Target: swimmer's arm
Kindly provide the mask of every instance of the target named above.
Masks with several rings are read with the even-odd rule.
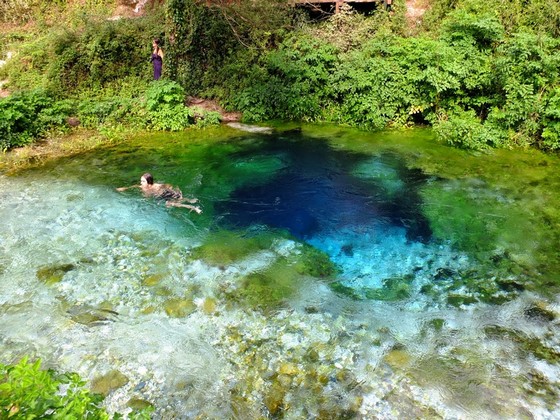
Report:
[[[140,188],[140,186],[138,185],[134,185],[132,186],[126,187],[122,187],[116,188],[116,192],[117,191],[121,192],[132,188]]]

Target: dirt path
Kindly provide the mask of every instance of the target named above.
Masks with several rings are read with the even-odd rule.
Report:
[[[205,111],[209,111],[218,112],[221,116],[222,122],[236,122],[241,120],[242,114],[239,112],[228,112],[223,109],[216,101],[212,100],[193,97],[189,97],[187,103],[188,107],[197,107]]]
[[[430,0],[406,0],[406,17],[408,21],[410,26],[413,27],[419,25],[422,21],[422,17],[425,12],[430,4]]]

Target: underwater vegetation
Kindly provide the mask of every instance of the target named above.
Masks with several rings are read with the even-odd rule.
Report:
[[[105,396],[105,406],[113,412],[154,407],[156,417],[223,418],[386,418],[396,414],[404,418],[459,418],[465,414],[519,418],[558,414],[558,306],[553,295],[558,292],[559,176],[556,157],[530,151],[495,151],[477,155],[438,144],[429,131],[417,130],[370,134],[338,127],[305,126],[287,133],[276,127],[270,135],[231,134],[228,128],[203,130],[193,133],[148,136],[7,177],[0,207],[0,215],[10,223],[0,225],[0,312],[5,321],[0,327],[2,354],[13,360],[27,351],[67,370],[79,370],[91,388]],[[201,201],[202,216],[169,208],[134,191],[117,194],[114,187],[134,184],[145,170]],[[37,255],[27,264],[19,264],[27,255]],[[42,196],[46,184],[52,194]]]

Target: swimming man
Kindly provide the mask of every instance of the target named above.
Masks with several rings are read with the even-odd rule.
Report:
[[[197,206],[193,206],[189,204],[183,204],[186,202],[193,204],[198,201],[196,198],[190,199],[184,197],[180,189],[177,189],[168,184],[154,183],[153,176],[149,173],[144,173],[140,180],[140,185],[136,185],[128,187],[123,187],[117,188],[117,191],[124,191],[131,188],[140,188],[146,197],[152,197],[165,200],[167,207],[181,207],[186,208],[199,214],[203,211]]]

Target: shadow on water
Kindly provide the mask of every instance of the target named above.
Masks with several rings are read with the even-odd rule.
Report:
[[[243,228],[259,224],[287,230],[296,237],[306,241],[321,235],[331,235],[343,229],[358,231],[364,227],[381,224],[406,228],[407,240],[425,242],[430,241],[431,233],[427,220],[420,212],[420,198],[417,190],[427,179],[420,171],[409,170],[395,155],[385,154],[373,157],[362,154],[332,149],[326,141],[309,140],[297,133],[292,133],[289,137],[284,134],[281,138],[273,135],[260,142],[258,146],[235,154],[232,159],[239,162],[251,160],[256,156],[274,157],[283,161],[283,166],[273,177],[266,179],[254,179],[231,192],[230,200],[219,203],[215,213],[223,215],[223,223],[226,228]]]

